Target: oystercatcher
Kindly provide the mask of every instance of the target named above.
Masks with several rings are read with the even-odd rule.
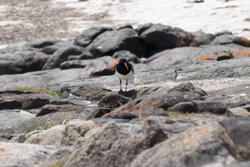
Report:
[[[129,63],[126,59],[120,59],[118,64],[116,66],[115,71],[115,75],[119,78],[120,82],[120,91],[124,91],[122,89],[122,80],[126,80],[126,87],[125,91],[127,91],[128,80],[129,80],[133,79],[134,75],[134,70],[133,65]]]

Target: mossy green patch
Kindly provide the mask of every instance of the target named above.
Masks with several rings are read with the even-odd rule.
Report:
[[[42,93],[50,95],[57,97],[61,97],[61,95],[59,93],[51,91],[44,89],[29,87],[17,87],[16,90],[29,91],[35,92]]]

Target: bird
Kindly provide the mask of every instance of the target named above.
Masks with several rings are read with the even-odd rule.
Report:
[[[126,82],[126,86],[125,90],[127,93],[127,90],[128,80],[132,80],[134,76],[134,69],[133,65],[129,63],[126,59],[122,58],[122,60],[121,58],[115,68],[115,76],[119,78],[120,82],[120,89],[121,93],[123,91],[122,88],[122,80],[125,80]]]

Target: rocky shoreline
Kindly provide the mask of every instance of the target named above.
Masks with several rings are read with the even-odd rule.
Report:
[[[250,166],[250,95],[249,91],[250,73],[250,42],[247,38],[235,36],[230,32],[223,32],[216,34],[209,34],[201,32],[191,33],[176,27],[150,23],[134,28],[130,25],[114,29],[110,27],[95,27],[85,30],[73,40],[67,41],[56,39],[38,39],[30,42],[13,44],[0,50],[0,163],[0,167],[25,167],[29,166],[46,167],[80,167],[84,166],[99,167],[145,167],[159,166],[180,167],[246,167]],[[129,84],[129,92],[118,92],[118,79],[113,75],[116,62],[121,58],[127,58],[135,67],[135,80]]]

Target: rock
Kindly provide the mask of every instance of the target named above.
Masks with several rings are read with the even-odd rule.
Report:
[[[85,68],[87,74],[87,71],[91,77],[101,76],[106,75],[113,75],[115,71],[114,68],[114,64],[117,62],[112,57],[108,56],[104,56],[96,59],[90,60],[76,60],[66,61],[62,63],[61,63],[60,67],[61,69],[78,68]]]
[[[78,145],[80,146],[71,156],[65,167],[74,166],[76,167],[81,166],[99,166],[106,167],[110,166],[117,167],[121,167],[128,166],[131,161],[141,152],[152,147],[165,140],[174,133],[174,129],[182,131],[188,127],[192,126],[192,124],[187,125],[185,121],[183,123],[176,121],[170,119],[165,117],[150,117],[143,120],[131,122],[131,123],[121,123],[110,122],[102,126],[103,127],[93,129],[87,132],[79,143]],[[181,125],[179,124],[185,125],[184,129],[180,130]]]
[[[5,109],[30,109],[39,108],[51,102],[49,101],[55,99],[55,97],[46,94],[33,92],[27,91],[22,91],[14,90],[12,91],[8,91],[0,92],[0,110]]]
[[[227,107],[223,102],[217,101],[193,101],[193,103],[197,109],[197,112],[208,112],[216,114],[223,114],[227,111]]]
[[[44,54],[40,52],[28,51],[20,51],[22,52],[8,53],[4,54],[0,54],[0,75],[3,74],[15,74],[41,70],[43,65],[44,65],[48,58],[49,58],[48,55]]]
[[[177,72],[176,78],[178,81],[183,80],[207,79],[218,78],[228,78],[235,77],[248,76],[249,66],[246,64],[248,64],[250,60],[249,58],[246,58],[242,59],[232,59],[216,62],[207,63],[194,65],[186,66]]]
[[[248,118],[235,117],[237,118],[232,118],[226,119],[220,122],[220,124],[224,127],[230,138],[231,138],[234,145],[234,148],[231,148],[234,150],[231,150],[233,155],[239,159],[245,161],[249,161],[250,159],[250,144],[249,140],[250,136],[250,128],[249,130],[250,124],[250,120],[249,116]]]
[[[95,101],[99,101],[107,94],[111,93],[111,90],[106,89],[101,87],[89,84],[80,84],[82,85],[69,86],[65,86],[62,88],[61,88],[60,92],[64,97],[68,97],[69,95],[70,94],[74,94],[72,95],[78,96],[85,100]]]
[[[190,33],[188,33],[183,30],[179,28],[174,28],[160,24],[154,24],[144,31],[140,35],[150,49],[150,50],[152,53],[160,51],[167,49],[170,49],[181,46],[189,46],[193,39],[193,35]]]
[[[84,112],[56,112],[49,114],[37,117],[32,118],[22,122],[20,126],[21,128],[21,132],[23,132],[25,134],[31,133],[31,132],[39,130],[46,130],[54,126],[64,124],[74,119],[80,119],[84,120],[88,117],[86,116],[87,110],[86,112],[82,111]]]
[[[194,37],[193,42],[189,45],[192,46],[206,45],[210,44],[215,37],[214,35],[205,33],[201,31],[200,31],[193,33]]]
[[[212,42],[211,44],[216,45],[221,45],[233,43],[233,42],[236,37],[234,35],[226,34],[225,35],[221,35],[216,37]]]
[[[29,144],[26,144],[10,143],[1,142],[0,145],[0,166],[3,167],[12,167],[16,166],[20,167],[35,166],[39,163],[44,161],[45,160],[52,154],[56,151],[56,149],[52,147]]]
[[[129,61],[129,62],[140,63],[140,59],[135,55],[129,51],[123,50],[124,51],[119,51],[114,53],[112,57],[119,60],[120,59],[125,59]]]
[[[245,50],[241,50],[233,52],[233,56],[236,58],[241,58],[244,57],[242,58],[246,57],[250,57],[250,49],[243,49]]]
[[[125,104],[130,100],[128,99],[123,96],[116,94],[109,94],[111,95],[104,96],[98,104],[98,107],[103,108],[107,108],[112,109],[116,108]]]
[[[180,167],[193,166],[212,166],[216,165],[220,166],[224,166],[225,163],[236,162],[236,160],[231,154],[229,147],[233,147],[233,143],[231,143],[231,139],[228,137],[226,132],[223,127],[216,123],[211,123],[209,124],[191,128],[167,140],[166,140],[150,149],[144,151],[136,157],[136,159],[131,163],[130,167],[134,167],[145,166],[143,167],[162,166],[169,167],[176,166]]]
[[[157,53],[150,57],[147,64],[149,68],[156,69],[161,69],[177,65],[184,65],[191,64],[199,62],[203,62],[206,60],[216,60],[218,55],[219,56],[226,52],[232,52],[232,53],[240,50],[240,51],[245,49],[245,47],[233,44],[228,44],[230,45],[205,45],[198,47],[184,47],[167,50]]]
[[[227,112],[227,106],[223,103],[219,101],[193,101],[191,102],[182,102],[177,104],[170,108],[169,107],[169,111],[180,112],[196,113],[200,113],[207,112],[215,114],[225,114],[223,113]]]
[[[60,42],[60,40],[53,39],[47,38],[43,38],[39,39],[36,39],[26,44],[26,46],[34,48],[39,49],[54,45],[58,42]]]
[[[243,46],[248,47],[250,46],[250,40],[246,38],[242,37],[238,37],[230,34],[224,34],[226,35],[221,35],[216,37],[212,42],[211,44],[215,44],[216,45],[221,44],[221,45],[233,43]]]
[[[146,30],[150,28],[153,24],[151,23],[148,23],[140,25],[135,29],[138,34],[140,35]]]
[[[86,121],[82,120],[71,120],[73,121],[69,121],[66,125],[65,130],[63,134],[63,139],[61,141],[61,145],[71,146],[72,145],[76,145],[78,141],[79,142],[81,138],[85,136],[86,133],[90,130],[95,128],[99,128],[100,126],[91,120]]]
[[[110,111],[121,106],[127,103],[128,103],[129,99],[117,94],[111,94],[109,95],[104,96],[98,104],[98,109],[93,113],[91,117],[94,118],[100,117],[106,114],[107,113],[112,112]]]
[[[54,126],[51,128],[47,130],[44,130],[40,132],[33,135],[32,135],[25,140],[25,143],[35,144],[44,145],[50,145],[59,146],[63,137],[65,129],[65,125],[57,125],[59,126]]]
[[[190,83],[185,83],[177,86],[173,88],[166,92],[157,93],[155,94],[149,95],[145,98],[141,99],[142,98],[138,98],[116,109],[109,113],[104,115],[105,118],[116,118],[116,117],[120,118],[120,114],[124,112],[130,112],[140,117],[142,117],[150,115],[165,115],[168,113],[164,111],[167,110],[171,107],[181,102],[184,102],[196,100],[203,100],[205,95],[206,95],[206,92],[200,89],[195,87]]]
[[[226,111],[226,115],[229,117],[233,117],[231,116],[236,117],[250,117],[250,111],[249,113],[246,109],[238,107],[239,108],[229,108],[227,112]]]
[[[55,152],[47,159],[41,163],[40,162],[39,166],[44,167],[55,166],[59,166],[59,167],[64,165],[68,161],[69,157],[73,150],[74,149],[70,148],[66,147],[68,148],[62,148]]]
[[[241,45],[241,46],[250,47],[250,40],[244,37],[238,37],[234,39],[234,43]]]
[[[132,29],[133,31],[133,26],[129,24],[124,24],[126,25],[119,26],[117,29],[117,30],[124,29],[129,28],[127,29]]]
[[[59,67],[61,63],[67,60],[69,56],[76,55],[81,55],[83,52],[83,50],[79,47],[71,45],[72,46],[68,46],[64,48],[58,50],[52,55],[50,57],[47,61],[45,65],[43,66],[43,70],[46,70],[55,68]]]
[[[37,118],[38,116],[42,116],[48,114],[56,112],[82,112],[83,109],[73,105],[69,104],[63,105],[58,105],[48,104],[44,106],[40,109],[40,111],[36,114]]]
[[[97,57],[107,55],[111,55],[117,51],[123,50],[127,50],[133,53],[139,57],[146,57],[145,48],[140,38],[137,33],[134,30],[127,28],[124,29],[109,31],[107,31],[98,36],[91,44],[87,47],[92,55],[96,56]]]
[[[76,38],[74,41],[74,44],[82,47],[86,47],[98,36],[106,31],[110,31],[113,29],[106,27],[94,27],[90,28],[84,31],[78,36]]]

